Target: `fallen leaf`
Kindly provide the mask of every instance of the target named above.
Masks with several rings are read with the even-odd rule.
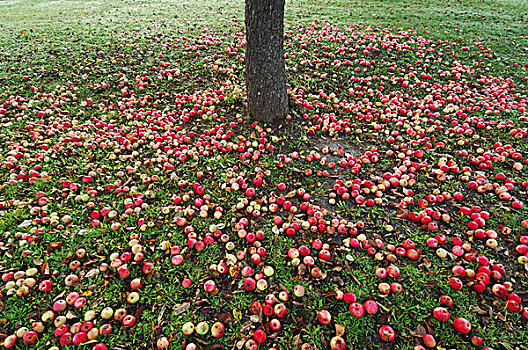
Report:
[[[223,323],[225,324],[230,322],[233,320],[233,316],[230,313],[226,312],[221,312],[217,314],[218,319]]]
[[[90,278],[95,276],[99,274],[100,270],[98,269],[93,269],[91,270],[87,273],[86,274],[84,277],[86,278]]]
[[[426,328],[421,325],[419,325],[416,330],[416,334],[417,336],[422,337],[427,334],[426,330],[424,329]]]
[[[48,255],[52,253],[55,250],[63,246],[64,244],[64,242],[54,242],[50,244],[49,244],[46,250],[46,254]]]
[[[303,342],[302,341],[299,332],[293,339],[292,346],[293,344],[293,350],[299,350],[301,347]]]
[[[45,262],[41,267],[41,274],[46,275],[48,275],[50,272],[49,266],[47,262]]]
[[[140,305],[136,311],[135,310],[134,317],[135,315],[136,319],[139,319],[140,318],[143,312],[146,308],[146,306],[144,305]]]
[[[404,220],[408,220],[409,218],[409,211],[408,209],[404,209],[400,208],[401,209],[398,209],[396,213],[397,217]]]
[[[174,307],[174,314],[177,315],[181,314],[187,310],[190,306],[190,302],[186,302],[181,304],[176,304]]]
[[[24,228],[30,226],[32,222],[32,220],[25,220],[20,224],[19,223],[18,228]]]
[[[424,257],[423,260],[423,264],[424,262],[425,267],[430,268],[432,266],[432,262],[428,259]]]
[[[389,313],[382,313],[379,318],[378,321],[379,323],[384,324],[388,324],[390,322],[390,318],[391,314]]]
[[[340,337],[344,335],[345,331],[345,327],[341,324],[335,324],[336,333],[337,334],[335,335]]]
[[[236,348],[240,350],[243,349],[244,345],[245,345],[246,339],[243,338],[243,339],[238,340],[236,344]]]

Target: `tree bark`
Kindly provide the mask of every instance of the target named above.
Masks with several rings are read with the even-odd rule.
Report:
[[[285,0],[245,0],[246,49],[245,58],[247,96],[249,117],[254,120],[274,124],[280,124],[289,112],[284,56],[284,12]]]

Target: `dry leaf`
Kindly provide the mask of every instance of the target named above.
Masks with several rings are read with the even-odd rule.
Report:
[[[233,317],[230,313],[226,312],[221,312],[217,314],[218,319],[224,324],[229,323],[233,320]]]
[[[190,302],[186,302],[181,304],[176,304],[174,307],[174,311],[175,315],[177,315],[181,314],[187,310],[190,306]]]
[[[431,261],[429,259],[425,258],[423,258],[423,262],[425,266],[425,267],[430,268],[432,265]]]
[[[134,317],[135,315],[136,319],[139,319],[140,318],[143,312],[146,308],[146,306],[144,305],[140,305],[136,311],[135,310]]]
[[[307,269],[306,265],[302,264],[301,263],[298,267],[298,273],[299,275],[303,275],[306,271]]]
[[[100,270],[98,269],[93,269],[89,271],[88,272],[84,277],[86,278],[90,278],[95,276],[99,274]]]
[[[16,227],[20,228],[24,228],[30,226],[32,224],[32,220],[31,220],[27,219],[29,220],[24,220],[24,221]]]
[[[45,275],[49,275],[50,273],[50,271],[49,266],[47,262],[45,262],[41,267],[41,274]]]
[[[293,339],[293,350],[299,350],[303,342],[302,341],[299,332]]]
[[[422,337],[427,334],[426,330],[424,329],[426,328],[421,325],[419,325],[416,330],[416,334],[417,336]]]
[[[345,327],[341,324],[335,324],[336,333],[337,334],[335,335],[340,337],[344,335],[345,331]]]
[[[243,338],[243,339],[238,340],[236,344],[236,348],[240,350],[243,349],[244,345],[245,345],[246,339]]]
[[[401,219],[408,220],[409,218],[409,210],[407,209],[400,209],[402,208],[398,209],[396,213],[397,217]]]

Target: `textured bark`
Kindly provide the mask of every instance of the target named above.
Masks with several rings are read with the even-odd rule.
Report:
[[[284,10],[285,0],[245,0],[246,49],[245,59],[246,77],[246,83],[249,115],[252,119],[279,125],[289,112],[284,57]]]

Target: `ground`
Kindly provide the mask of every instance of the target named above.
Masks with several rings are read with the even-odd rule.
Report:
[[[526,349],[528,315],[528,175],[528,127],[528,3],[520,1],[288,1],[286,6],[285,51],[291,114],[276,128],[249,121],[245,111],[243,1],[28,1],[0,1],[0,327],[0,340],[6,348],[27,349],[243,349],[304,349],[328,349],[343,341],[348,349],[419,349],[424,346],[442,349]]]

